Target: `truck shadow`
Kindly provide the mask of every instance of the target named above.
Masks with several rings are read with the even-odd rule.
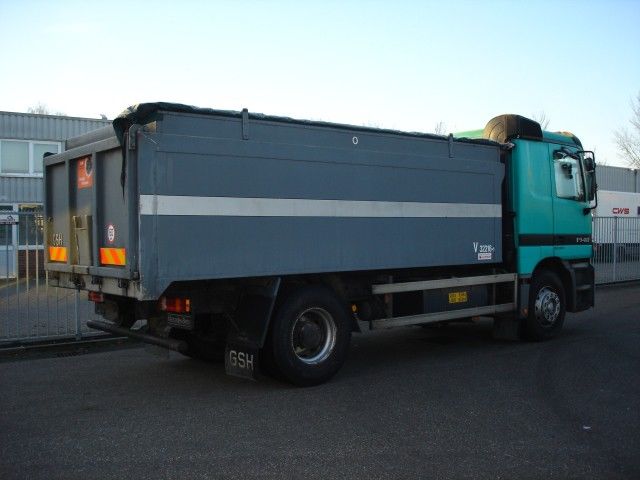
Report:
[[[428,372],[440,369],[463,367],[489,361],[487,357],[526,355],[541,348],[541,343],[495,340],[492,336],[491,321],[482,320],[474,323],[453,323],[442,326],[400,328],[353,335],[349,355],[342,369],[329,383],[335,385],[371,382],[371,376],[381,380],[403,375],[407,372]],[[144,347],[129,350],[133,357],[100,373],[102,382],[111,383],[135,384],[144,390],[154,390],[163,395],[178,385],[184,394],[198,396],[218,392],[252,393],[300,389],[264,374],[260,375],[256,382],[227,376],[223,363],[209,363],[188,358],[174,352],[161,357],[147,352]],[[579,327],[569,324],[565,332],[551,343],[563,343],[581,336]],[[311,389],[322,389],[322,385]]]
[[[360,335],[356,334],[352,337],[352,348],[344,368],[345,376],[354,377],[364,375],[387,376],[395,372],[399,374],[405,370],[416,371],[435,369],[445,369],[455,365],[473,367],[478,361],[491,361],[486,357],[525,357],[551,345],[558,347],[568,342],[575,342],[589,332],[582,322],[572,320],[572,315],[568,315],[563,332],[558,337],[546,342],[529,342],[522,340],[511,341],[494,339],[492,332],[492,321],[488,319],[475,322],[453,323],[438,326],[401,328],[396,330],[379,331]]]

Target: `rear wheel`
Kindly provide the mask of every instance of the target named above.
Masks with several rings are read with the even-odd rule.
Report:
[[[318,286],[306,286],[290,292],[278,309],[273,319],[268,340],[264,352],[270,370],[297,386],[310,386],[325,382],[337,372],[344,362],[349,346],[351,334],[350,322],[346,308],[331,290]]]
[[[564,321],[566,310],[566,295],[561,281],[555,273],[548,271],[542,271],[535,275],[531,284],[528,315],[525,321],[525,334],[528,339],[536,341],[546,340],[555,336],[561,331]]]

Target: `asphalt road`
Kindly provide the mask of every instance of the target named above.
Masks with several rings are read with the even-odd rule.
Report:
[[[168,359],[151,355],[143,348],[123,348],[74,356],[56,356],[0,361],[0,478],[72,479],[247,478],[559,478],[640,478],[640,285],[598,289],[596,310],[568,317],[562,337],[540,344],[493,341],[487,323],[434,329],[408,328],[354,336],[351,355],[342,371],[327,385],[299,390],[268,378],[255,383],[225,376],[222,365],[209,365],[173,354]]]

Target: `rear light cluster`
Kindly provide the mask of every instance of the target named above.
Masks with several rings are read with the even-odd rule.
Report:
[[[190,313],[191,311],[190,298],[173,298],[161,297],[160,302],[160,310],[173,313]]]
[[[98,303],[103,303],[104,301],[104,294],[100,292],[89,291],[88,294],[88,299],[93,302]]]

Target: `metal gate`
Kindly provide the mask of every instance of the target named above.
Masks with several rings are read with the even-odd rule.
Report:
[[[43,217],[41,212],[2,211],[0,218],[0,345],[55,339],[68,337],[79,339],[88,335],[104,335],[86,327],[86,320],[99,318],[93,312],[93,303],[87,301],[86,293],[48,286],[44,263]]]
[[[593,235],[594,255],[593,262],[595,267],[596,281],[599,284],[640,279],[640,217],[631,218],[617,217],[594,217],[593,224]]]

